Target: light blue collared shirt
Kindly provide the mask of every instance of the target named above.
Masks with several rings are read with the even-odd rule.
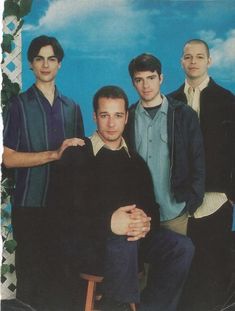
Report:
[[[147,163],[153,179],[155,196],[156,201],[160,204],[160,220],[164,221],[173,219],[180,215],[185,206],[185,202],[181,203],[177,203],[171,192],[170,179],[170,161],[167,132],[167,120],[168,102],[167,98],[163,95],[163,101],[161,106],[152,120],[150,116],[146,110],[142,106],[141,102],[138,103],[135,114],[135,138],[137,151]]]

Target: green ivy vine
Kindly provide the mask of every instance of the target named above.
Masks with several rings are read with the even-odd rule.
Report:
[[[12,231],[11,223],[9,226],[9,220],[11,217],[11,209],[10,198],[13,187],[12,175],[12,171],[6,169],[2,167],[1,194],[1,228],[3,240],[3,250],[5,250],[9,253],[13,253],[16,247],[16,241],[8,237]],[[2,50],[2,53],[6,53],[10,54],[13,49],[13,42],[19,31],[22,27],[24,23],[23,17],[28,14],[31,10],[32,0],[5,0],[4,4],[3,19],[9,16],[14,16],[17,18],[18,24],[13,34],[3,34],[1,46]],[[3,118],[9,102],[10,98],[16,95],[20,92],[20,88],[19,84],[10,80],[6,73],[2,73],[1,105],[2,110]],[[1,275],[11,272],[9,265],[3,263],[1,267]],[[2,63],[4,63],[4,57],[2,57]]]
[[[31,10],[32,2],[32,0],[5,0],[4,4],[3,19],[7,17],[8,16],[16,16],[16,17],[19,22],[18,26],[13,34],[14,35],[8,34],[3,34],[2,47],[2,52],[5,53],[3,52],[11,53],[12,49],[12,43],[19,30],[21,29],[24,23],[23,17],[28,14]]]

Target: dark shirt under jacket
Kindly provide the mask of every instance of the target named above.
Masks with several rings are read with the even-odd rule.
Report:
[[[96,273],[102,273],[103,270],[104,254],[106,239],[112,233],[110,229],[111,216],[115,210],[122,206],[134,204],[143,209],[152,219],[152,229],[158,228],[159,222],[159,210],[154,198],[151,175],[145,163],[136,153],[129,156],[125,149],[113,151],[104,147],[94,157],[91,141],[88,138],[84,147],[70,147],[64,153],[61,160],[55,163],[52,172],[51,184],[49,188],[48,203],[53,216],[53,222],[56,216],[57,230],[62,235],[62,239],[68,239],[67,246],[72,240],[76,245],[76,249],[81,251],[77,255],[77,259],[84,263],[89,272],[94,270],[94,266]]]

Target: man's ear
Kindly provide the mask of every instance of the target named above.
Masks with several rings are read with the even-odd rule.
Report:
[[[128,110],[126,113],[126,117],[125,124],[127,124],[129,115],[129,114]]]
[[[97,119],[96,114],[97,113],[93,112],[93,119],[95,123],[97,123]]]
[[[58,64],[58,68],[60,69],[62,64],[60,61]]]
[[[163,73],[162,75],[161,73],[159,77],[160,79],[160,83],[161,85],[164,79]]]
[[[208,69],[212,64],[212,60],[210,56],[208,59]]]

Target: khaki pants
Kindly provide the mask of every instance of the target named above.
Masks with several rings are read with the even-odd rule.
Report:
[[[186,213],[178,217],[168,221],[164,221],[160,223],[160,226],[163,228],[168,229],[175,232],[183,235],[187,235],[188,216],[188,213]]]

